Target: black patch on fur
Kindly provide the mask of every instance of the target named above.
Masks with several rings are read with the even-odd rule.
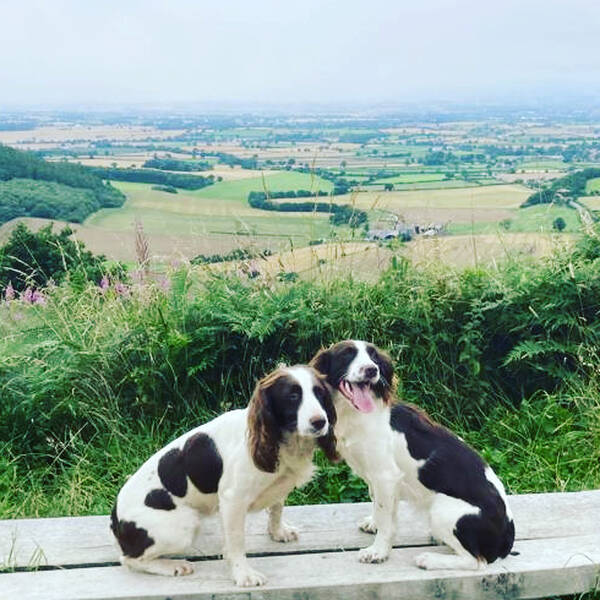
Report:
[[[146,529],[137,527],[135,522],[118,520],[115,504],[111,513],[111,529],[117,540],[124,555],[133,558],[137,558],[143,555],[147,548],[154,544],[154,540],[148,534]]]
[[[386,389],[389,390],[391,388],[394,374],[393,365],[389,358],[381,352],[372,344],[367,344],[366,347],[367,352],[372,360],[378,365],[380,373],[380,379],[373,387],[375,394],[380,397],[384,396]]]
[[[344,341],[336,344],[327,350],[320,353],[316,356],[312,364],[316,370],[325,375],[329,384],[336,389],[347,373],[349,366],[358,353],[358,349],[352,341]]]
[[[174,510],[176,507],[170,494],[164,489],[158,488],[150,491],[146,496],[144,502],[146,506],[159,510]]]
[[[492,563],[498,558],[504,558],[509,554],[514,542],[514,522],[498,515],[494,518],[482,513],[482,515],[465,515],[457,521],[454,534],[465,549],[477,558],[484,558],[488,563]]]
[[[185,497],[187,490],[187,482],[183,454],[180,449],[174,448],[165,453],[160,459],[158,465],[158,475],[163,486],[172,494],[179,497]]]
[[[186,441],[182,452],[185,471],[193,484],[200,492],[207,494],[217,492],[219,482],[223,472],[223,462],[218,450],[212,438],[204,433],[197,433],[192,436]]]
[[[276,378],[273,384],[268,387],[265,392],[267,398],[268,408],[271,412],[277,425],[281,431],[295,432],[297,428],[297,424],[298,410],[302,401],[303,392],[300,385],[292,375],[284,374]]]
[[[454,533],[464,547],[475,557],[482,557],[491,563],[497,558],[508,556],[514,541],[514,523],[507,517],[505,504],[497,489],[485,476],[486,465],[479,455],[450,431],[430,420],[426,414],[409,405],[399,404],[392,407],[390,421],[392,429],[405,435],[409,452],[413,459],[426,461],[418,470],[418,480],[430,490],[463,500],[481,509],[481,515],[465,515],[458,520]]]

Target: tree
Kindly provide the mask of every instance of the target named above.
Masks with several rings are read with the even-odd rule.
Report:
[[[23,223],[19,223],[12,232],[7,243],[0,250],[0,290],[6,288],[10,282],[15,291],[22,291],[29,287],[42,287],[52,280],[56,283],[60,283],[68,273],[77,273],[78,277],[98,283],[106,272],[104,265],[106,257],[102,255],[94,255],[85,248],[84,244],[71,238],[73,231],[67,226],[58,233],[54,233],[52,223],[35,233],[28,229]],[[118,265],[115,270],[122,271],[122,266]]]
[[[561,217],[557,217],[553,222],[553,228],[557,231],[561,232],[566,228],[566,224],[565,220]]]
[[[384,186],[384,191],[393,191],[394,189],[394,184],[390,183],[385,183]]]

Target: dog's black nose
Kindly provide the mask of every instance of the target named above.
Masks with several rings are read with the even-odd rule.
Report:
[[[314,417],[310,419],[310,423],[314,430],[318,431],[322,430],[325,426],[327,422],[325,418],[319,417]]]
[[[374,366],[375,367],[368,367],[365,371],[365,375],[367,378],[372,379],[376,377],[378,373],[378,368]]]

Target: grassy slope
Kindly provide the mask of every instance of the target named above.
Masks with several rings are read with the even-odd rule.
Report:
[[[112,231],[129,231],[136,216],[140,218],[147,233],[167,234],[177,236],[206,236],[244,232],[257,236],[272,236],[298,238],[305,241],[326,235],[330,228],[327,215],[308,213],[274,213],[251,208],[246,204],[247,189],[258,189],[256,180],[247,179],[220,183],[196,192],[181,192],[175,195],[153,190],[147,184],[123,183],[116,184],[127,196],[128,200],[122,209],[103,209],[86,220],[86,224]],[[283,177],[276,185],[283,185]]]
[[[421,273],[400,261],[387,277],[367,285],[339,278],[328,283],[287,285],[269,279],[256,281],[216,278],[190,289],[188,272],[173,273],[169,292],[151,287],[136,291],[127,301],[113,294],[59,288],[49,295],[47,307],[2,306],[0,322],[0,385],[3,395],[0,418],[0,517],[107,513],[122,482],[150,454],[178,434],[232,405],[246,403],[256,377],[271,369],[278,360],[306,361],[320,345],[344,337],[370,338],[387,348],[396,362],[400,379],[399,396],[419,403],[474,444],[491,463],[512,492],[586,489],[600,486],[600,373],[597,368],[599,321],[595,308],[600,288],[597,265],[560,252],[548,263],[515,262],[503,269],[446,272],[434,266]],[[366,487],[343,466],[326,465],[319,459],[321,468],[312,484],[291,496],[291,503],[366,500]]]
[[[563,233],[577,233],[581,231],[581,223],[575,210],[564,206],[546,205],[538,205],[530,207],[514,210],[511,215],[506,217],[510,220],[509,232],[537,232],[546,233],[553,232],[553,223],[556,218],[562,217],[567,225]],[[449,232],[455,234],[488,234],[504,230],[497,222],[486,223],[482,221],[470,223],[451,223],[448,228]]]

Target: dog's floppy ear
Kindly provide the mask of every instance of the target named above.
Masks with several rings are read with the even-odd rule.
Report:
[[[326,413],[329,425],[327,435],[318,438],[317,443],[329,460],[333,462],[338,462],[341,458],[337,451],[337,441],[334,430],[334,427],[337,421],[337,415],[332,398],[332,389],[327,382],[325,376],[317,376],[322,383],[325,392],[323,400],[321,403]]]
[[[386,404],[392,403],[396,393],[396,379],[394,373],[394,369],[392,361],[389,355],[377,347],[375,347],[376,356],[375,357],[375,361],[378,365],[380,370],[380,379],[376,385],[374,386],[377,394],[381,397]]]
[[[332,354],[330,349],[321,349],[312,359],[309,364],[314,368],[320,373],[326,376],[330,375],[331,366],[331,362]]]
[[[249,439],[249,449],[254,463],[260,470],[271,473],[276,472],[279,456],[279,446],[281,439],[281,434],[275,419],[268,396],[268,388],[272,385],[274,378],[270,376],[258,382],[255,389],[249,405],[248,421]]]

